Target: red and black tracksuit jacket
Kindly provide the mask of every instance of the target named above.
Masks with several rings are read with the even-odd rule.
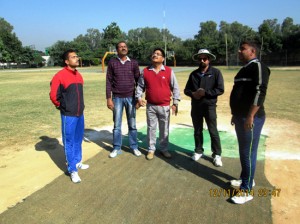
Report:
[[[84,108],[83,89],[83,79],[80,73],[75,69],[74,71],[68,68],[69,67],[65,67],[57,73],[52,79],[50,83],[50,98],[52,102],[61,112],[61,114],[68,116],[82,116]]]

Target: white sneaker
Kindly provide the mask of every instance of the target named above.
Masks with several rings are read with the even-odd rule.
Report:
[[[192,157],[192,158],[194,161],[198,161],[202,156],[204,154],[198,153],[194,153]]]
[[[137,149],[133,149],[133,151],[134,155],[138,157],[141,156],[141,152]]]
[[[73,172],[70,174],[72,182],[75,183],[80,183],[81,181],[80,176],[79,178],[78,172]]]
[[[89,168],[89,165],[88,164],[84,164],[80,162],[81,163],[77,163],[76,166],[77,169],[81,169],[84,170]]]
[[[253,196],[249,194],[245,193],[241,193],[241,195],[237,195],[232,197],[231,200],[233,202],[236,204],[243,204],[253,199]]]
[[[121,149],[119,150],[115,149],[110,153],[109,157],[112,158],[116,157],[117,155],[122,153]]]
[[[222,163],[221,156],[217,155],[216,154],[213,160],[213,164],[217,167],[222,167],[223,164]]]
[[[240,179],[236,180],[231,180],[230,182],[231,186],[236,187],[240,187],[242,183],[242,180]],[[253,180],[252,188],[253,187],[255,186],[255,181]]]

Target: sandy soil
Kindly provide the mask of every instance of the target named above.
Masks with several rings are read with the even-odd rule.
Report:
[[[299,153],[300,144],[299,140],[300,134],[300,124],[291,121],[279,120],[268,118],[263,130],[264,134],[268,136],[266,143],[266,156],[265,173],[268,180],[280,193],[278,197],[272,197],[271,201],[273,214],[273,221],[275,224],[288,223],[300,223],[298,222],[300,207],[300,197],[298,193],[300,190],[300,151]],[[0,213],[4,211],[9,207],[13,206],[20,202],[34,192],[42,188],[64,172],[64,167],[53,162],[58,160],[51,157],[62,155],[55,155],[43,150],[39,146],[39,142],[32,145],[24,146],[22,151],[15,151],[11,148],[2,149],[0,155],[1,159],[0,168]],[[189,102],[181,102],[180,111],[179,116],[171,118],[171,124],[182,123],[191,125],[189,113]],[[90,142],[83,142],[83,160],[86,160],[94,156],[102,150],[98,145]],[[218,118],[219,129],[234,131],[230,124],[230,117],[219,113]],[[144,125],[144,109],[138,110],[138,127]],[[107,127],[99,127],[99,130],[107,130],[106,134],[102,137],[105,139],[110,139],[111,126]],[[57,144],[61,142],[58,137]],[[64,164],[62,160],[60,164]]]

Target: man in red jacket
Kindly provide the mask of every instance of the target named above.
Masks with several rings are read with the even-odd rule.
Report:
[[[83,112],[84,108],[83,89],[83,78],[76,68],[79,64],[79,58],[74,50],[71,49],[64,52],[62,58],[66,66],[54,76],[50,84],[50,98],[52,102],[60,111],[62,124],[61,123],[62,133],[62,137],[66,159],[68,172],[70,173],[71,179],[74,183],[79,183],[81,180],[78,174],[78,169],[86,169],[90,166],[81,163],[82,157],[82,143],[84,132],[84,117]]]
[[[171,158],[171,154],[168,152],[169,134],[170,110],[172,108],[172,114],[177,115],[178,102],[180,101],[180,93],[178,84],[174,73],[172,69],[163,65],[165,58],[165,54],[164,50],[160,48],[155,48],[151,57],[152,61],[152,65],[144,69],[138,81],[138,84],[136,92],[136,98],[138,101],[135,107],[145,106],[146,104],[142,99],[142,95],[144,91],[146,92],[147,107],[146,111],[147,119],[148,150],[147,159],[149,160],[153,159],[156,148],[156,134],[157,122],[159,127],[159,139],[160,151],[163,156],[167,158]],[[171,96],[173,99],[173,104],[170,109]]]

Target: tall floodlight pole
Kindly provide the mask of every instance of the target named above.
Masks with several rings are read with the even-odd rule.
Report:
[[[2,59],[2,53],[0,51],[0,63]],[[4,64],[2,68],[4,69]]]
[[[164,32],[163,37],[165,46],[164,49],[166,56],[165,60],[164,61],[164,65],[166,65],[167,57],[167,45],[166,30],[165,20],[166,14],[164,9],[163,14],[164,22],[163,27],[164,31],[162,32]]]
[[[227,38],[227,33],[225,33],[225,39],[226,53],[226,65],[228,69],[228,51]]]
[[[227,38],[228,40],[227,35],[226,28],[226,24],[221,25],[220,23],[220,27],[219,31],[222,32],[224,32],[225,46],[226,55],[225,53],[226,59],[226,67],[228,68],[229,63],[228,62],[228,43]]]
[[[263,43],[264,45],[263,40],[263,36],[261,39],[261,47],[260,51],[259,60],[261,61],[262,54],[263,48]]]

